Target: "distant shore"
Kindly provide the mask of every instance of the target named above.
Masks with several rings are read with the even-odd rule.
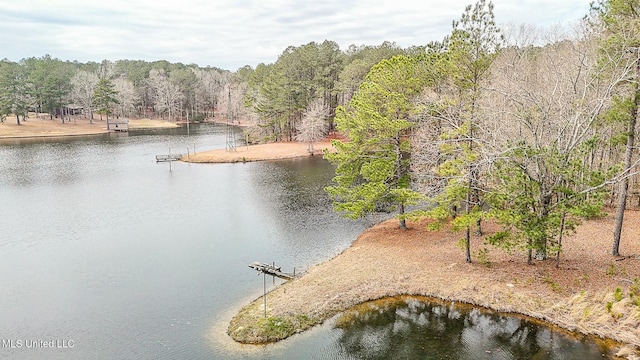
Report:
[[[107,124],[106,119],[95,118],[91,121],[82,117],[75,116],[70,119],[65,119],[64,124],[60,118],[50,119],[48,115],[41,115],[37,117],[33,115],[21,122],[18,126],[15,117],[8,117],[4,122],[0,124],[0,139],[23,138],[58,137],[82,136],[104,134],[114,130],[107,130]],[[153,128],[170,128],[179,127],[180,125],[174,122],[156,119],[118,119],[119,121],[124,120],[129,120],[129,130],[135,130]]]
[[[324,149],[331,149],[330,140],[313,143],[313,152],[309,144],[296,142],[282,142],[245,146],[237,146],[234,150],[230,151],[223,149],[194,153],[184,156],[181,160],[185,162],[198,163],[230,163],[285,159],[312,156],[322,156]],[[82,117],[75,116],[62,122],[60,118],[50,119],[48,115],[42,114],[38,117],[33,115],[18,125],[13,117],[7,118],[4,123],[0,124],[0,139],[19,139],[87,136],[105,134],[114,130],[107,130],[106,120],[95,119],[91,121]],[[180,123],[157,119],[146,119],[117,119],[120,120],[128,120],[130,131],[157,128],[170,128],[181,127]],[[241,123],[234,126],[248,126],[247,124]],[[225,122],[212,122],[220,125]]]

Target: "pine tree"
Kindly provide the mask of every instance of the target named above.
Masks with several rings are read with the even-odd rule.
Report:
[[[333,153],[325,152],[325,158],[337,165],[336,174],[333,180],[336,185],[325,188],[332,198],[335,210],[351,218],[359,218],[376,211],[398,211],[400,228],[406,229],[405,206],[415,203],[421,198],[420,194],[410,188],[409,162],[411,149],[408,136],[413,125],[409,118],[416,109],[410,99],[418,94],[424,86],[425,78],[420,72],[420,64],[417,60],[404,56],[397,56],[387,60],[383,60],[372,68],[347,107],[338,107],[335,121],[338,130],[347,137],[348,141],[332,140],[337,151]]]
[[[100,115],[105,114],[108,123],[109,116],[112,112],[111,105],[119,103],[119,102],[116,96],[117,92],[113,83],[109,79],[105,78],[101,78],[98,82],[95,91],[95,103],[98,108],[97,110]]]

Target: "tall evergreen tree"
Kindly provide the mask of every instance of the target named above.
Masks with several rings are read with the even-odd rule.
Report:
[[[376,211],[398,211],[400,228],[406,229],[405,206],[415,203],[421,198],[420,194],[410,188],[409,162],[411,152],[409,134],[413,124],[408,118],[417,110],[411,101],[424,87],[426,79],[421,70],[421,63],[415,59],[404,56],[397,56],[388,60],[384,60],[373,67],[347,107],[338,107],[335,122],[338,130],[347,137],[348,141],[332,140],[337,152],[326,152],[325,157],[337,166],[334,179],[335,185],[325,188],[332,198],[335,210],[351,218],[359,218]]]
[[[632,167],[635,142],[638,111],[640,104],[640,69],[640,42],[640,0],[600,0],[591,4],[592,19],[597,29],[602,31],[604,39],[601,47],[606,58],[616,58],[623,53],[628,53],[636,68],[636,72],[629,72],[629,78],[625,85],[623,97],[628,99],[628,111],[622,115],[621,120],[626,123],[626,148],[624,157],[623,174],[625,174],[620,181],[617,192],[618,199],[613,241],[611,252],[612,256],[619,256],[619,250],[629,185],[629,175]],[[629,63],[615,62],[617,70],[629,69]]]
[[[22,115],[23,120],[26,118],[29,108],[32,102],[31,87],[24,68],[19,64],[7,61],[0,61],[0,120],[3,122],[9,114],[15,115],[17,124],[21,125],[20,118]]]
[[[58,108],[59,109],[66,105],[66,98],[71,90],[71,85],[70,80],[73,74],[73,68],[69,63],[65,63],[58,59],[51,58],[48,54],[41,58],[31,58],[24,60],[29,76],[29,81],[33,87],[33,95],[38,111],[48,112],[52,120]],[[64,115],[61,120],[64,122]]]
[[[447,62],[442,67],[448,78],[443,81],[448,86],[439,86],[435,91],[439,93],[440,97],[437,103],[430,107],[430,116],[435,117],[442,127],[440,155],[442,159],[438,165],[438,175],[446,180],[446,188],[434,199],[437,206],[426,214],[441,220],[450,214],[453,208],[457,226],[465,230],[464,244],[466,261],[471,262],[470,242],[472,225],[476,225],[480,233],[480,225],[482,201],[480,194],[480,165],[478,133],[478,119],[480,115],[479,101],[483,91],[483,85],[490,72],[490,67],[502,46],[504,41],[499,29],[495,23],[492,3],[481,0],[474,5],[467,6],[460,20],[454,22],[451,36],[445,39],[445,43],[434,46],[446,51]],[[464,214],[455,214],[461,207]]]
[[[108,123],[109,116],[112,112],[111,106],[120,102],[117,98],[117,92],[113,83],[109,79],[105,78],[101,78],[96,86],[95,91],[95,102],[98,108],[97,110],[100,115],[105,114]]]

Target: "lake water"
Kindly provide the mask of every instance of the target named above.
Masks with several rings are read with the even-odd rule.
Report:
[[[333,329],[331,323],[271,346],[235,345],[225,334],[227,322],[238,309],[262,293],[262,278],[246,266],[253,261],[275,262],[286,271],[301,271],[344,250],[363,230],[381,218],[351,221],[335,215],[323,190],[333,176],[333,167],[320,157],[280,161],[238,164],[155,163],[155,154],[225,148],[226,134],[224,126],[206,125],[184,129],[135,132],[59,141],[10,141],[0,146],[0,229],[0,359],[235,359],[386,358],[390,350],[373,353],[359,350],[358,340],[367,350],[366,342],[385,334],[390,325],[361,325]],[[399,346],[405,341],[419,345],[423,340],[417,336],[387,337]],[[591,343],[575,342],[585,349],[583,359],[600,353]],[[399,308],[388,308],[385,312],[396,315]],[[434,354],[421,358],[443,358]]]

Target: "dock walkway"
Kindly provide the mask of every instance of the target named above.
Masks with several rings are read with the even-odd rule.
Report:
[[[251,268],[267,275],[275,276],[287,280],[291,280],[296,277],[295,273],[288,273],[282,272],[280,267],[276,267],[276,266],[264,263],[258,262],[253,262],[248,266]]]
[[[181,159],[183,155],[184,154],[169,154],[165,155],[156,155],[156,161],[159,162],[177,161]]]

